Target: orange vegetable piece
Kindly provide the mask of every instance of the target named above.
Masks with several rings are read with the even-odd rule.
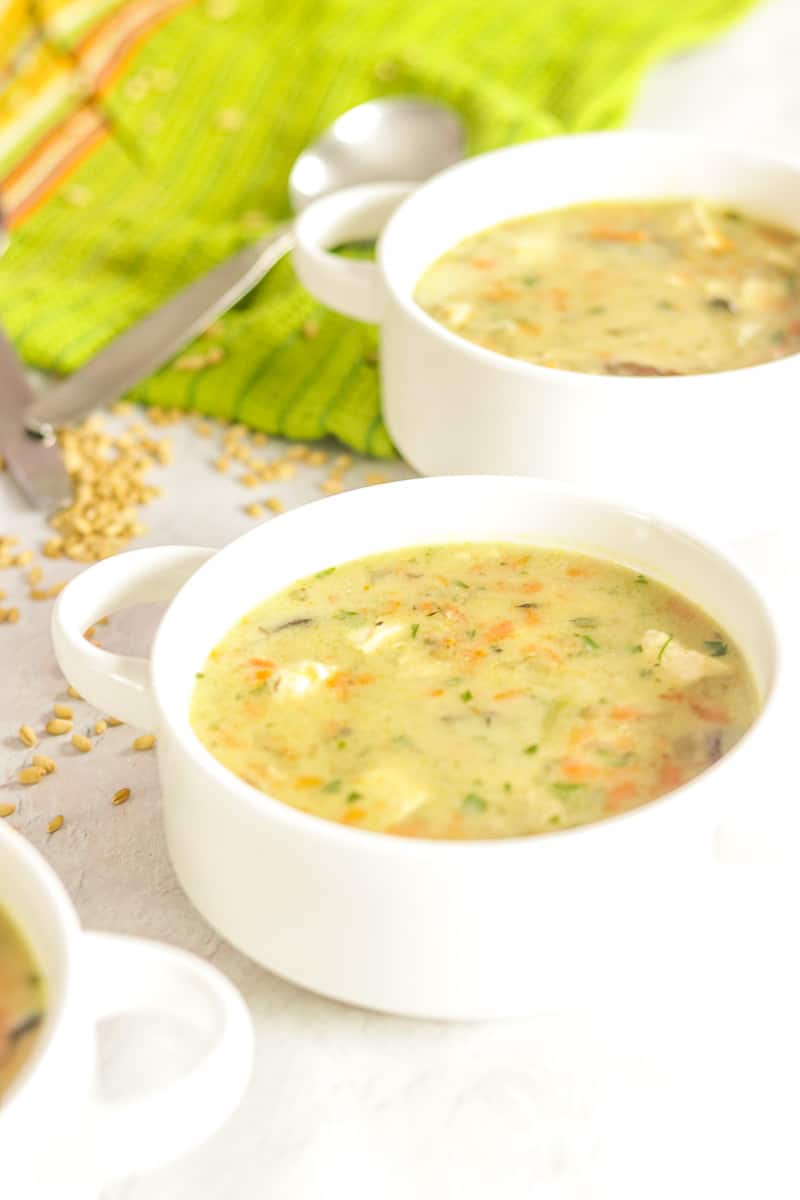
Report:
[[[624,229],[598,226],[589,231],[589,235],[593,240],[628,243],[641,243],[649,240],[649,235],[645,230],[637,229]]]
[[[666,790],[671,790],[677,788],[683,781],[683,774],[681,770],[677,765],[670,763],[664,763],[661,767],[658,778],[659,785]]]
[[[586,781],[596,779],[602,775],[602,769],[591,764],[573,760],[568,760],[561,763],[561,771],[565,778],[571,781]]]
[[[496,693],[493,698],[499,701],[520,697],[525,695],[526,693],[524,689],[513,689]]]
[[[436,697],[442,696],[444,693],[444,688],[435,688],[430,693],[431,696]]]
[[[616,720],[632,720],[639,719],[642,715],[641,711],[636,707],[624,705],[620,705],[611,710],[611,717]]]
[[[364,808],[352,807],[341,817],[342,823],[349,825],[356,824],[363,820],[366,814]]]
[[[488,270],[493,268],[497,265],[496,260],[481,256],[476,256],[471,261],[471,265],[477,269],[482,270]]]
[[[693,712],[703,720],[723,724],[727,724],[729,720],[726,710],[720,706],[709,703],[702,702],[698,700],[691,700],[690,707]]]
[[[543,583],[536,581],[527,581],[521,585],[521,591],[528,594],[534,594],[540,592],[543,588]]]
[[[625,780],[614,785],[610,790],[608,794],[609,800],[616,804],[622,804],[635,798],[638,790],[636,784],[630,780]]]
[[[509,637],[513,632],[514,626],[511,620],[506,619],[498,622],[487,629],[485,633],[486,640],[492,642]]]
[[[498,301],[514,299],[518,298],[521,294],[520,289],[498,281],[481,293],[481,298],[491,301]]]
[[[320,777],[316,776],[300,776],[296,778],[294,785],[296,788],[303,789],[315,788],[319,786],[322,781]]]

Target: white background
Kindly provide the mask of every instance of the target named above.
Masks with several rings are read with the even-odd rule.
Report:
[[[738,986],[709,996],[685,979],[645,1005],[622,993],[612,1011],[595,1008],[592,996],[576,996],[574,1010],[545,1013],[522,1023],[460,1026],[404,1021],[350,1009],[309,995],[259,969],[225,945],[192,909],[175,882],[162,839],[155,757],[131,752],[132,730],[112,729],[89,757],[61,747],[56,775],[33,789],[12,782],[25,753],[14,735],[22,720],[39,727],[63,685],[49,646],[49,605],[28,603],[13,571],[0,574],[12,603],[18,588],[23,617],[18,627],[0,627],[0,799],[19,803],[15,823],[46,856],[63,878],[87,926],[165,939],[209,958],[242,988],[258,1030],[255,1071],[244,1105],[225,1129],[199,1152],[167,1170],[111,1188],[107,1200],[320,1200],[324,1197],[533,1200],[765,1197],[776,1200],[800,1195],[800,1167],[796,1164],[798,1048],[792,964],[799,943],[779,871],[737,898],[742,911],[758,909],[740,943],[744,969]],[[772,0],[721,41],[659,67],[644,86],[632,123],[637,127],[699,131],[794,157],[800,156],[800,2]],[[166,431],[178,446],[177,464],[161,474],[166,496],[145,514],[151,530],[139,545],[178,542],[222,545],[252,524],[240,509],[252,496],[208,468],[214,447],[179,426]],[[103,1034],[108,1084],[115,1091],[166,1079],[198,1051],[183,1033],[164,1024],[120,1023]],[[798,571],[793,530],[787,520],[781,530],[736,548],[772,595],[791,643]],[[778,797],[791,817],[800,805],[798,774],[788,746],[784,758],[765,763],[764,796],[754,797],[755,838],[775,835],[760,805]],[[25,545],[38,546],[45,531],[40,518],[24,509],[6,476],[0,476],[0,532],[20,534]],[[289,506],[317,497],[324,471],[302,468],[296,481],[275,487]],[[141,622],[116,620],[104,643],[143,647],[146,632]],[[109,798],[122,785],[134,791],[129,804],[113,809]],[[68,576],[72,569],[46,561],[49,583]],[[47,837],[46,822],[59,811],[66,819],[60,833]],[[80,728],[95,717],[88,706],[75,704]],[[355,486],[375,464],[358,465],[348,478]],[[781,849],[793,855],[792,828]],[[392,478],[409,473],[395,463]]]

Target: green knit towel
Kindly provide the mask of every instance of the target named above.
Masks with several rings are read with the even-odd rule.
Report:
[[[459,109],[467,124],[470,153],[561,131],[614,127],[622,122],[644,73],[657,59],[706,39],[749,8],[753,0],[456,0],[292,0],[276,6],[259,0],[207,0],[174,14],[137,52],[104,101],[114,116],[115,135],[102,142],[48,201],[18,228],[0,268],[0,316],[25,361],[49,371],[69,372],[188,281],[289,215],[285,180],[297,152],[348,107],[386,93],[429,94]],[[189,353],[199,355],[218,345],[225,355],[199,371],[166,367],[132,393],[137,400],[241,421],[254,428],[305,440],[333,435],[357,450],[385,458],[394,453],[380,416],[375,330],[321,309],[298,285],[286,261]]]

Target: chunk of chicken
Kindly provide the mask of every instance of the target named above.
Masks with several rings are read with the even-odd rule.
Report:
[[[366,625],[353,630],[348,636],[350,641],[365,654],[373,653],[381,647],[385,642],[395,639],[408,628],[404,623],[379,622],[374,625]]]
[[[409,778],[408,772],[398,765],[386,764],[366,771],[353,781],[353,786],[360,796],[358,803],[367,815],[367,820],[361,823],[372,829],[385,829],[405,819],[418,809],[428,797],[427,790]]]
[[[688,648],[671,638],[668,633],[658,630],[647,630],[641,640],[644,662],[650,666],[658,665],[666,677],[678,684],[688,686],[704,678],[728,674],[729,668],[719,659]]]
[[[272,692],[279,698],[299,697],[305,695],[325,681],[336,669],[318,661],[308,660],[302,660],[294,664],[280,668],[271,679]]]
[[[446,303],[442,306],[442,311],[445,321],[453,328],[459,328],[465,324],[470,318],[474,307],[469,302],[463,301],[454,301]]]

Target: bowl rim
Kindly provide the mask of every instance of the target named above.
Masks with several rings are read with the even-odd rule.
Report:
[[[730,155],[752,172],[779,169],[794,175],[800,191],[800,165],[776,154],[762,153],[733,142],[706,136],[668,131],[624,130],[607,130],[554,135],[499,148],[469,157],[440,171],[408,195],[391,216],[377,241],[376,258],[383,285],[392,300],[408,319],[417,323],[429,334],[437,337],[454,352],[461,352],[476,363],[526,378],[553,383],[566,379],[574,386],[596,387],[608,390],[631,388],[636,385],[660,388],[672,401],[689,400],[689,393],[701,380],[720,380],[723,384],[733,378],[749,383],[754,372],[772,371],[773,377],[780,370],[793,369],[800,356],[800,350],[778,359],[720,371],[690,373],[672,376],[633,376],[597,374],[541,365],[488,349],[458,335],[436,321],[414,300],[413,290],[421,277],[420,273],[409,289],[399,287],[387,258],[395,251],[393,240],[398,237],[397,228],[407,207],[425,199],[455,178],[481,171],[499,160],[545,152],[554,144],[572,147],[578,155],[586,145],[607,142],[633,147],[636,142],[662,142],[676,152],[706,150]],[[531,215],[556,210],[548,208],[532,208]],[[799,217],[795,231],[800,234]]]
[[[742,753],[750,752],[753,740],[761,736],[772,711],[782,677],[782,647],[779,629],[772,607],[748,572],[730,555],[712,543],[677,524],[569,484],[527,476],[456,475],[414,478],[377,485],[381,492],[391,489],[399,495],[410,489],[474,486],[486,488],[516,483],[536,494],[555,496],[601,508],[626,521],[650,525],[674,540],[688,542],[699,552],[711,556],[734,573],[750,593],[767,631],[772,673],[756,718],[732,749],[685,784],[637,808],[584,825],[539,834],[490,839],[438,839],[392,836],[384,832],[355,828],[300,810],[240,779],[209,752],[187,721],[176,726],[160,696],[161,671],[169,672],[170,622],[186,589],[211,572],[221,555],[244,542],[268,539],[275,520],[262,523],[221,548],[202,565],[172,599],[156,631],[151,652],[152,697],[161,722],[191,761],[226,794],[226,802],[235,799],[263,819],[276,820],[290,834],[338,843],[343,850],[366,851],[410,858],[451,855],[562,854],[577,839],[612,837],[622,827],[659,818],[667,805],[696,803],[695,793],[705,780],[735,767]],[[346,508],[369,504],[374,487],[319,499],[278,517],[279,522],[313,520],[321,506]]]
[[[13,827],[7,828],[0,824],[0,858],[7,854],[21,865],[22,872],[32,879],[37,892],[44,897],[59,941],[63,958],[63,968],[56,988],[47,962],[38,963],[45,976],[47,991],[46,1015],[33,1051],[0,1100],[0,1126],[5,1115],[28,1096],[55,1040],[62,1030],[74,992],[76,969],[76,944],[82,932],[76,910],[63,884],[45,858]],[[24,924],[18,917],[15,909],[12,889],[0,897],[0,903],[26,940],[29,936]]]

